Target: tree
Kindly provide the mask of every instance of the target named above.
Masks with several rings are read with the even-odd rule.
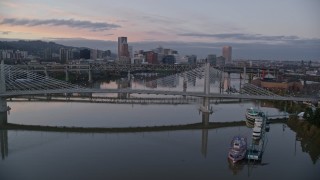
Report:
[[[313,117],[313,121],[316,126],[320,127],[320,108],[317,108],[314,113]]]
[[[303,118],[310,122],[311,123],[313,123],[314,114],[312,108],[308,107],[308,109],[307,107],[303,116]]]

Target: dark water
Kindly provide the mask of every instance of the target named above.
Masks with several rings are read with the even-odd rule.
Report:
[[[227,158],[227,154],[230,142],[234,135],[246,135],[250,142],[252,130],[246,126],[206,130],[191,130],[141,133],[61,133],[22,131],[1,131],[2,160],[0,160],[0,180],[13,179],[214,179],[311,179],[320,179],[320,165],[318,161],[313,163],[308,153],[303,152],[299,141],[296,141],[296,136],[294,132],[282,124],[272,124],[270,131],[267,135],[267,146],[261,163],[253,164],[246,161],[235,165],[230,164]],[[171,124],[184,124],[200,122],[202,116],[198,114],[197,105],[134,105],[114,104],[58,103],[9,103],[13,110],[8,117],[8,121],[13,123],[99,127],[110,127],[141,126]],[[244,119],[245,108],[257,105],[250,102],[238,104],[223,104],[213,105],[214,113],[210,118],[210,122],[218,122],[239,121]],[[276,114],[280,112],[276,109],[268,107],[260,107],[265,111]]]
[[[238,127],[206,130],[173,131],[167,132],[96,134],[60,133],[20,131],[1,131],[2,135],[7,135],[8,154],[0,162],[0,180],[13,179],[116,179],[232,179],[319,179],[320,162],[313,164],[308,154],[301,151],[300,141],[295,142],[295,133],[288,128],[283,129],[283,124],[273,124],[268,135],[267,147],[261,163],[254,164],[244,161],[233,167],[227,159],[227,153],[230,141],[233,136],[239,134],[250,136],[252,131],[246,127]]]

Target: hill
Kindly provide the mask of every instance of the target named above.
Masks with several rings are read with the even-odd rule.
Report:
[[[60,48],[72,48],[74,47],[66,46],[52,42],[46,42],[38,40],[30,41],[24,40],[20,40],[18,41],[0,41],[0,49],[16,50],[24,51],[28,51],[28,53],[34,55],[38,56],[42,56],[46,48],[47,49],[52,49],[50,50],[54,53],[58,53]]]

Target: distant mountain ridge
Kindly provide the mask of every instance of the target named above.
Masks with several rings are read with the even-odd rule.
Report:
[[[33,40],[29,41],[25,40],[20,40],[16,41],[0,41],[0,50],[13,50],[28,51],[29,54],[38,55],[40,56],[46,49],[52,49],[50,50],[54,53],[59,53],[59,49],[62,48],[75,48],[77,47],[66,46],[52,42],[47,42],[39,40]]]

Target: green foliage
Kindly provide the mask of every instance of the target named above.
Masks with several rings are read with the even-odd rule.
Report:
[[[313,118],[313,112],[312,108],[308,107],[309,108],[306,108],[304,113],[303,118],[310,122],[312,122]]]
[[[303,117],[310,123],[319,127],[320,127],[320,108],[316,108],[315,111],[311,108],[310,107],[306,108],[306,109]]]
[[[320,108],[317,108],[314,113],[314,117],[313,120],[315,125],[319,127],[320,127]]]

